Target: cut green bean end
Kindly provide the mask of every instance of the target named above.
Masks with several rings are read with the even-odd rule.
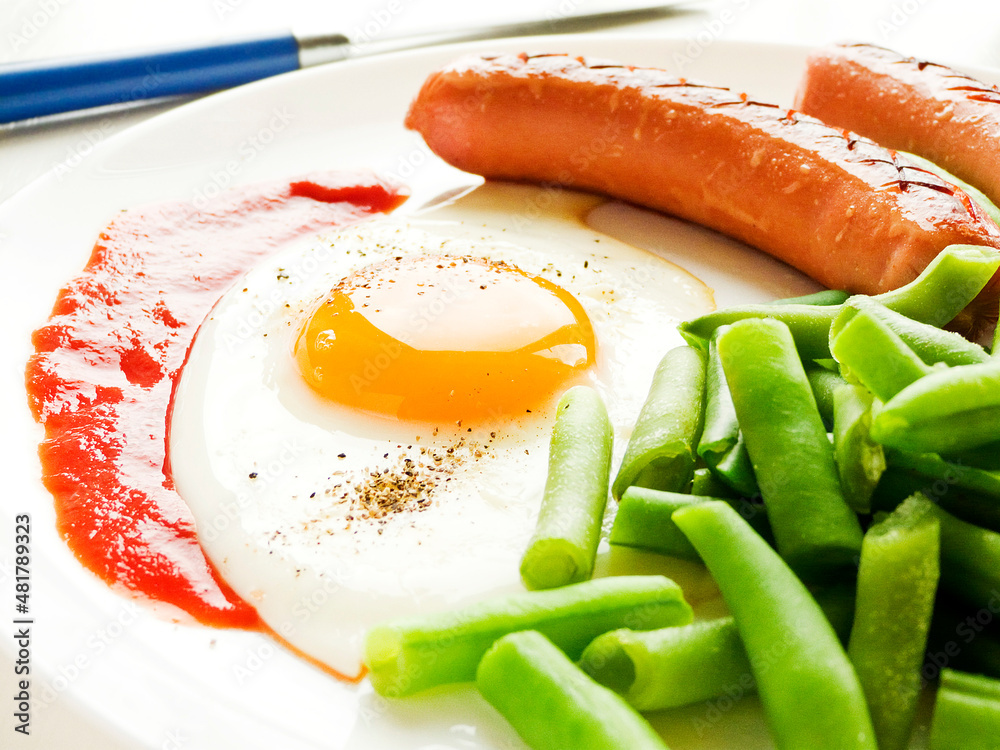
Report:
[[[521,563],[520,572],[523,583],[530,590],[550,589],[585,580],[590,577],[590,571],[580,568],[572,545],[563,539],[537,540],[525,554]]]
[[[625,694],[635,681],[636,675],[634,662],[622,645],[616,630],[595,639],[586,649],[579,666],[596,681],[620,694]]]

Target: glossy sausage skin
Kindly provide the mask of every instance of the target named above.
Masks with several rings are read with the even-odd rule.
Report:
[[[945,66],[906,57],[874,45],[834,45],[811,54],[797,97],[798,108],[831,124],[861,133],[888,147],[919,154],[980,189],[995,203],[1000,203],[1000,90]]]
[[[598,192],[663,211],[723,232],[784,260],[829,287],[867,293],[886,291],[910,281],[943,248],[956,242],[1000,247],[1000,230],[960,190],[867,139],[823,124],[819,120],[719,87],[675,77],[661,70],[600,63],[563,55],[520,55],[467,56],[430,75],[412,104],[405,124],[421,133],[432,150],[455,167],[491,178],[525,180]]]

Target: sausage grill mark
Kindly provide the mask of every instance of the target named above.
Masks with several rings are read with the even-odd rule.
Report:
[[[411,106],[405,124],[422,135],[433,152],[455,167],[491,178],[567,186],[601,193],[709,227],[785,260],[828,286],[873,294],[906,284],[947,244],[974,244],[1000,247],[1000,230],[960,192],[926,172],[910,171],[911,161],[854,132],[830,127],[803,108],[773,105],[722,86],[705,86],[658,69],[636,68],[564,55],[546,55],[542,60],[514,54],[488,60],[469,54],[430,74]],[[995,315],[995,289],[969,314],[969,321],[979,321],[987,309]],[[754,182],[763,189],[745,189]]]
[[[740,106],[779,110],[783,109],[780,105],[751,99],[747,93],[736,93],[727,87],[691,81],[683,77],[674,77],[662,70],[608,62],[588,63],[585,58],[571,56],[564,53],[521,53],[516,57],[529,66],[533,61],[560,58],[575,61],[588,70],[620,70],[630,73],[641,73],[670,79],[657,83],[641,84],[645,88],[674,89],[678,88],[703,89],[727,93],[736,98],[706,103],[709,108],[720,108]],[[894,168],[898,176],[881,184],[877,188],[908,192],[915,188],[924,188],[948,195],[957,195],[956,191],[943,182],[911,179],[906,177],[904,170],[912,168],[899,163],[893,151],[892,159],[857,158],[854,153],[850,154],[855,162],[869,164],[883,163]],[[826,124],[810,116],[802,116],[795,109],[786,109],[777,121],[791,126],[800,127],[816,126],[825,129]],[[846,151],[855,152],[858,144],[877,146],[874,142],[848,130],[843,130],[838,134],[822,134],[820,138],[838,138],[843,140]],[[941,67],[937,64],[911,58],[903,62],[923,66],[931,65]],[[975,87],[976,94],[991,93],[1000,96],[1000,92]],[[967,196],[962,193],[961,198],[966,208],[970,208]],[[483,58],[492,61],[500,56],[489,56]],[[931,172],[926,175],[938,179]]]

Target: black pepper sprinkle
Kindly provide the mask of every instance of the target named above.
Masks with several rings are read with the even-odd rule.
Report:
[[[251,479],[255,479],[258,477],[258,473],[256,472],[253,472],[249,473],[249,478]]]
[[[350,500],[345,529],[350,530],[354,521],[373,521],[380,525],[388,523],[391,517],[406,512],[422,512],[432,507],[434,490],[443,482],[450,482],[452,472],[470,458],[480,458],[485,455],[486,445],[469,444],[464,437],[447,447],[437,448],[420,446],[415,453],[400,452],[395,465],[375,470],[365,469],[361,480],[347,485],[343,500]]]

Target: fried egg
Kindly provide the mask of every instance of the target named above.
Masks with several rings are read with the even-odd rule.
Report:
[[[221,575],[276,634],[300,651],[345,676],[358,674],[363,636],[370,626],[391,617],[458,607],[481,598],[520,589],[519,560],[534,528],[545,479],[554,405],[562,391],[578,382],[593,385],[606,400],[620,447],[624,445],[662,353],[680,342],[675,325],[714,306],[710,290],[682,268],[588,228],[583,219],[602,200],[564,190],[489,183],[449,202],[411,216],[383,216],[316,239],[258,265],[223,297],[199,330],[175,393],[170,426],[170,463],[175,486],[194,513],[201,545]]]

